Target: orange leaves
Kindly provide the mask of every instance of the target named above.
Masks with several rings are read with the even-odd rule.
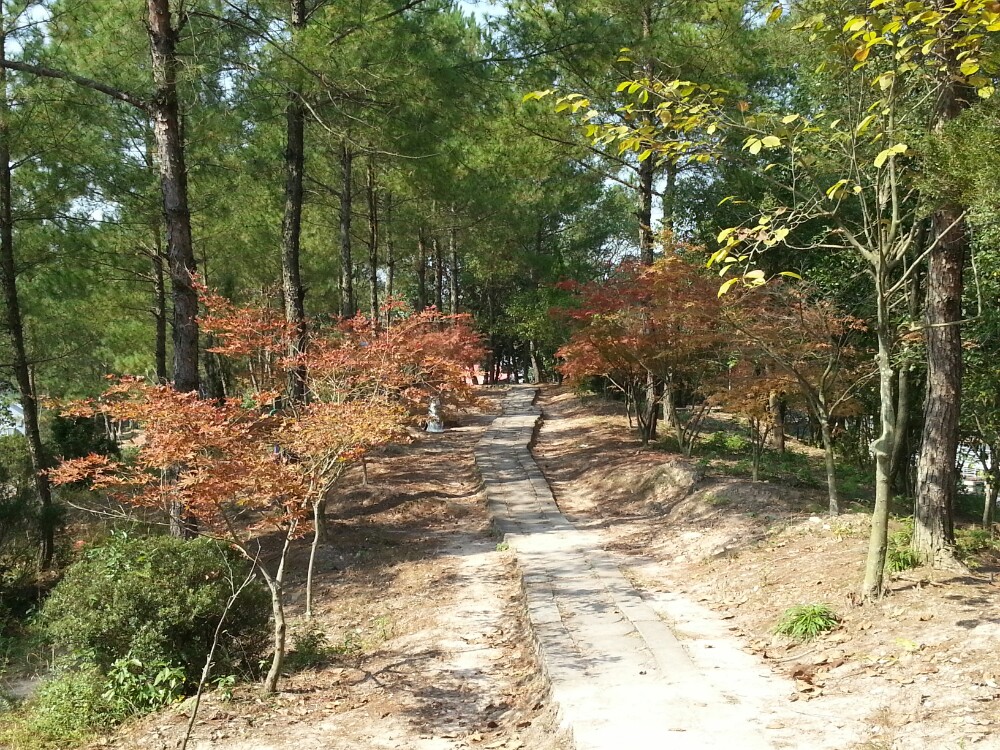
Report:
[[[178,501],[206,527],[223,527],[232,535],[236,516],[249,513],[253,529],[263,524],[284,525],[307,518],[309,506],[328,491],[345,466],[378,446],[407,439],[406,426],[413,412],[424,410],[432,396],[454,404],[471,401],[472,393],[465,374],[484,357],[483,345],[468,316],[445,316],[433,310],[407,316],[395,312],[389,326],[383,328],[362,317],[314,329],[307,348],[292,361],[288,355],[291,331],[273,309],[237,306],[202,287],[201,294],[207,310],[201,326],[220,343],[212,350],[231,361],[240,398],[212,401],[130,377],[113,381],[101,398],[67,405],[64,411],[78,416],[100,414],[111,420],[138,424],[141,435],[134,460],[126,465],[96,455],[65,462],[51,473],[57,483],[84,482],[141,506],[160,507]],[[307,366],[309,395],[304,404],[284,402],[279,388],[291,366]]]
[[[449,316],[429,309],[422,312],[391,320],[390,325],[380,327],[363,317],[344,321],[324,336],[315,337],[304,359],[309,375],[311,392],[319,399],[343,401],[360,398],[378,397],[421,412],[433,395],[453,404],[469,402],[472,397],[471,387],[467,384],[466,375],[485,355],[480,335],[475,332],[467,315]]]
[[[95,455],[64,462],[51,473],[54,483],[87,482],[94,488],[110,491],[137,505],[162,508],[168,500],[178,500],[207,527],[225,526],[225,506],[248,509],[279,522],[286,521],[291,508],[305,496],[305,486],[299,474],[275,456],[274,447],[279,421],[264,410],[232,399],[219,403],[202,400],[192,393],[180,393],[166,386],[152,385],[128,377],[113,384],[102,397],[86,405],[91,414],[100,413],[114,420],[130,420],[140,425],[143,439],[132,464],[117,463]]]
[[[557,353],[563,359],[562,372],[571,379],[603,374],[616,382],[652,375],[664,381],[681,377],[704,365],[722,343],[718,321],[718,300],[714,286],[698,266],[690,263],[672,247],[666,258],[647,268],[625,263],[607,280],[579,288],[579,307],[566,313],[578,326],[569,343]]]

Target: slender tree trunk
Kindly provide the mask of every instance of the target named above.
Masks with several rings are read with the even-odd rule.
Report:
[[[639,239],[640,261],[641,265],[652,265],[654,257],[654,245],[652,223],[652,208],[654,193],[654,175],[655,167],[653,157],[639,163],[638,208],[636,215],[639,223]],[[647,4],[642,8],[642,38],[647,45],[652,37],[653,18],[651,5]],[[651,80],[654,76],[654,63],[649,49],[645,50],[647,56],[643,66],[645,76]],[[650,118],[646,115],[647,124],[652,125]]]
[[[417,289],[416,310],[421,311],[427,307],[427,288],[426,279],[427,253],[425,232],[423,227],[419,227],[418,231],[417,254],[415,260],[415,271],[417,283]]]
[[[341,315],[345,318],[354,317],[356,310],[353,285],[353,266],[351,240],[353,155],[346,141],[342,143],[341,154],[342,178],[340,213],[340,237],[341,259],[340,291],[341,301]]]
[[[779,391],[775,389],[770,391],[768,399],[768,406],[771,423],[771,446],[781,453],[785,453],[784,395]]]
[[[159,227],[155,230],[156,240],[151,258],[152,264],[154,291],[154,299],[153,310],[155,330],[154,356],[156,379],[158,383],[163,384],[169,382],[169,374],[167,364],[167,319],[164,259],[160,245],[159,236]]]
[[[984,507],[982,521],[983,528],[990,531],[992,537],[992,528],[994,520],[998,495],[1000,492],[1000,483],[991,475],[984,493],[985,497]]]
[[[452,220],[452,225],[449,231],[449,293],[450,313],[455,316],[459,311],[459,264],[457,234],[457,228],[454,224],[455,220],[455,209],[453,205],[451,210]]]
[[[861,595],[863,601],[873,601],[881,598],[883,593],[891,493],[891,463],[895,442],[897,438],[893,384],[895,377],[891,362],[892,338],[892,328],[885,291],[884,269],[878,269],[876,287],[878,319],[877,324],[878,351],[876,360],[878,365],[880,390],[879,436],[870,447],[875,459],[875,506],[873,510],[869,546]]]
[[[178,61],[176,53],[177,31],[172,25],[169,0],[147,0],[148,29],[155,94],[150,105],[154,139],[156,143],[167,238],[168,262],[173,296],[174,354],[173,376],[175,389],[182,392],[199,390],[199,375],[198,296],[193,284],[196,266],[193,248],[183,137],[177,91],[177,77]]]
[[[391,300],[394,296],[395,286],[394,287],[396,261],[394,250],[394,244],[391,232],[392,204],[392,194],[388,192],[385,202],[385,213],[383,226],[386,237],[386,270],[387,274],[386,287],[386,296],[387,300]]]
[[[285,198],[282,231],[282,277],[285,320],[291,328],[288,353],[293,359],[303,354],[307,344],[307,327],[304,304],[305,293],[302,285],[300,268],[301,232],[304,193],[303,186],[305,159],[305,108],[299,90],[288,91],[285,108],[286,138],[284,157],[285,165]],[[288,387],[289,397],[294,402],[302,402],[305,397],[307,375],[305,365],[300,362],[290,370]],[[305,0],[290,0],[290,18],[293,37],[306,26]]]
[[[834,515],[839,515],[840,511],[836,473],[836,462],[833,437],[829,419],[825,415],[821,420],[821,430],[827,479],[829,506],[829,514]]]
[[[435,306],[439,312],[444,312],[444,262],[442,249],[438,237],[433,237],[432,242],[433,257],[435,277]]]
[[[367,193],[369,236],[369,276],[370,312],[372,323],[377,324],[379,317],[378,268],[379,220],[378,209],[378,195],[375,172],[374,157],[370,157],[367,168]]]
[[[277,574],[273,577],[267,575],[265,570],[264,578],[271,597],[273,627],[272,634],[272,652],[270,668],[264,680],[263,689],[265,693],[271,694],[277,691],[277,687],[284,661],[286,649],[287,625],[284,608],[284,567],[291,536],[290,532],[286,532],[283,548]]]
[[[7,97],[7,68],[0,68],[0,280],[2,284],[6,311],[6,325],[13,356],[13,367],[23,411],[24,425],[32,467],[34,484],[39,503],[39,567],[44,570],[51,567],[54,553],[55,517],[50,484],[46,473],[47,463],[41,439],[37,400],[32,380],[26,346],[18,288],[13,229],[11,149],[8,120],[10,107]],[[6,58],[6,34],[0,37],[0,61]]]

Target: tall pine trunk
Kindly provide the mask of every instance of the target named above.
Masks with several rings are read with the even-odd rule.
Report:
[[[352,318],[356,311],[353,283],[353,267],[351,237],[352,203],[352,183],[353,155],[346,141],[342,143],[341,153],[342,180],[340,210],[340,240],[341,270],[340,279],[341,315],[345,318]]]
[[[167,364],[167,330],[168,326],[167,315],[164,259],[160,245],[159,228],[156,228],[156,240],[151,258],[153,275],[154,293],[153,311],[155,330],[154,356],[156,379],[158,383],[163,384],[169,381],[169,374]]]
[[[421,311],[427,307],[427,285],[426,281],[427,261],[427,252],[425,232],[423,227],[418,228],[417,254],[414,260],[415,273],[417,282],[416,297],[416,310]]]
[[[379,225],[378,202],[378,195],[374,162],[374,157],[370,157],[367,168],[367,195],[369,239],[369,276],[370,314],[373,324],[377,324],[379,317],[378,266]]]
[[[199,386],[198,296],[194,287],[195,261],[192,237],[184,147],[177,90],[177,30],[172,26],[169,0],[147,0],[148,24],[153,80],[155,92],[150,105],[154,139],[156,144],[167,239],[168,263],[173,299],[174,351],[173,376],[175,389],[182,392],[197,391]]]
[[[457,228],[454,224],[455,220],[455,210],[453,205],[451,210],[452,218],[452,225],[449,231],[449,246],[448,250],[449,260],[449,295],[450,313],[455,316],[459,311],[459,264],[457,234]]]
[[[925,335],[927,355],[927,379],[923,429],[918,467],[912,548],[926,561],[941,567],[959,567],[954,548],[954,505],[958,479],[956,460],[959,437],[959,413],[961,396],[962,354],[961,330],[964,256],[967,242],[962,209],[953,203],[937,208],[932,218],[935,245],[930,251],[925,300]],[[968,106],[957,83],[950,81],[944,85],[939,101],[937,131]]]
[[[307,330],[300,266],[301,228],[303,205],[305,108],[299,90],[292,90],[287,95],[285,110],[286,127],[285,162],[285,199],[282,229],[282,250],[281,259],[283,298],[285,317],[291,333],[287,354],[294,359],[302,355],[306,348]],[[299,402],[305,398],[307,375],[305,365],[298,362],[289,373],[288,393],[292,401]],[[290,18],[293,36],[305,28],[306,21],[305,0],[290,0]]]
[[[392,193],[387,193],[385,201],[385,212],[383,224],[383,232],[386,237],[386,296],[387,300],[393,299],[395,288],[395,270],[396,262],[394,250],[394,243],[391,231],[392,209]]]
[[[7,318],[6,325],[13,356],[13,367],[23,411],[24,426],[33,473],[33,479],[39,503],[39,567],[44,570],[52,566],[54,551],[55,519],[53,502],[48,476],[44,471],[47,467],[39,426],[37,399],[32,380],[26,347],[17,281],[13,225],[11,148],[8,118],[10,108],[7,96],[7,69],[0,67],[0,284],[2,284]],[[6,59],[6,34],[0,37],[0,60]]]
[[[444,270],[443,255],[440,241],[437,237],[433,237],[432,244],[434,269],[435,297],[435,306],[439,312],[443,312],[444,306]]]

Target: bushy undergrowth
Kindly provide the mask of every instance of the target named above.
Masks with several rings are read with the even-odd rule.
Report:
[[[118,659],[136,659],[145,664],[165,663],[182,668],[187,682],[194,682],[200,672],[218,622],[234,589],[246,576],[247,564],[237,552],[211,539],[187,541],[169,537],[133,538],[118,533],[102,546],[88,550],[80,561],[72,566],[44,604],[37,623],[43,636],[59,653],[91,662],[106,673]],[[254,665],[266,642],[270,608],[266,591],[261,584],[247,587],[231,609],[215,659],[217,671],[242,672]]]
[[[889,536],[886,559],[886,570],[890,572],[900,572],[917,567],[921,564],[920,555],[912,549],[911,545],[913,532],[913,518],[901,519],[901,528]]]
[[[81,559],[68,569],[43,606],[34,624],[38,635],[56,653],[55,670],[30,700],[0,723],[0,747],[30,747],[61,746],[84,738],[91,732],[149,712],[189,694],[197,683],[217,626],[234,591],[244,581],[249,567],[236,551],[208,538],[188,541],[165,537],[135,538],[116,533],[106,544],[87,550]],[[255,583],[245,588],[228,613],[214,660],[214,675],[252,675],[258,669],[258,660],[268,640],[270,605],[265,587]]]

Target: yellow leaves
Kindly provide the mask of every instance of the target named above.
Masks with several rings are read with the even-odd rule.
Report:
[[[539,90],[530,92],[524,95],[522,99],[522,103],[525,103],[529,101],[538,101],[553,94],[555,90],[551,89]]]
[[[966,76],[972,76],[980,70],[980,66],[978,62],[969,59],[965,59],[960,66],[960,72]]]
[[[734,227],[724,228],[718,235],[717,238],[717,242],[720,244],[727,241],[735,234],[736,228]],[[709,267],[711,264],[710,260]]]
[[[983,99],[987,99],[991,97],[995,90],[992,85],[988,85],[977,89],[976,93],[979,97]]]
[[[832,185],[825,191],[828,198],[832,200],[839,200],[846,196],[849,181],[847,178],[842,178]]]
[[[773,149],[779,147],[782,143],[780,138],[772,135],[762,137],[750,136],[744,141],[743,148],[753,155],[759,154],[762,149]]]
[[[895,73],[892,71],[888,71],[878,76],[873,83],[873,85],[878,85],[882,91],[888,90],[892,85],[895,79]]]
[[[877,168],[881,168],[890,158],[905,153],[908,149],[907,143],[899,143],[881,151],[876,157],[874,161],[874,166]]]
[[[783,6],[779,3],[773,7],[768,16],[765,23],[769,24],[774,22],[778,20],[782,16],[784,11]]]
[[[876,115],[872,114],[865,117],[858,125],[855,130],[856,136],[863,136],[870,126],[876,120]]]
[[[719,288],[717,296],[720,298],[728,292],[734,285],[740,281],[739,277],[734,277],[725,281]]]
[[[867,18],[863,17],[852,17],[847,20],[842,29],[844,32],[851,33],[861,30],[867,25]]]
[[[781,119],[782,124],[790,124],[794,122],[800,118],[800,114],[791,114],[787,115]]]

